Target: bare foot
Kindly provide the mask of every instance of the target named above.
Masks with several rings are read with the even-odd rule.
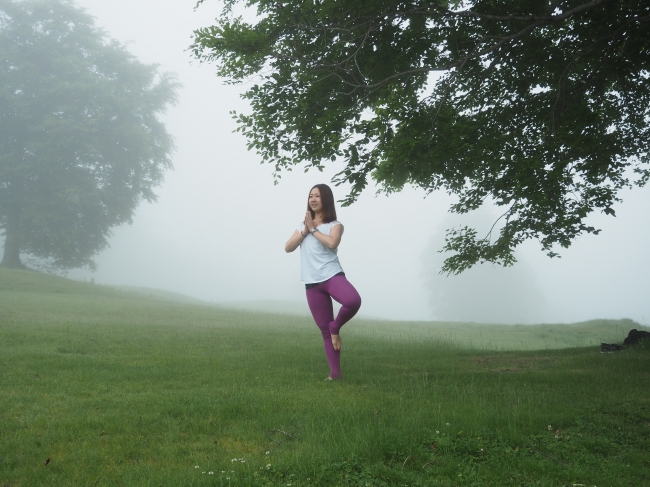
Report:
[[[342,343],[342,341],[340,335],[331,335],[331,338],[334,350],[340,350]]]

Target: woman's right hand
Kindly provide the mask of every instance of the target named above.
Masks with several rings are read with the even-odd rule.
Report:
[[[316,226],[311,215],[311,212],[307,210],[304,222],[305,226],[305,232],[310,232],[313,228],[317,227]]]

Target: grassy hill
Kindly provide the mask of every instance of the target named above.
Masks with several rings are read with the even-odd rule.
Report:
[[[599,341],[620,341],[635,324],[627,320],[560,325],[519,326],[354,320],[343,329],[343,381],[323,382],[328,372],[318,332],[309,317],[220,308],[72,281],[35,272],[0,270],[0,486],[128,485],[239,486],[378,486],[401,485],[480,486],[649,485],[648,442],[650,435],[650,355],[644,346],[616,354],[598,354]]]
[[[95,285],[38,272],[13,270],[0,268],[0,304],[5,303],[0,312],[10,309],[9,302],[16,302],[15,312],[30,312],[36,304],[41,312],[51,305],[64,309],[73,309],[83,314],[88,304],[100,302],[122,307],[126,302],[138,308],[145,304],[165,306],[187,305],[191,315],[197,308],[208,314],[212,313],[252,317],[262,323],[265,319],[263,315],[282,315],[273,317],[273,321],[285,319],[289,322],[298,321],[309,327],[312,323],[307,307],[299,307],[296,303],[271,301],[210,303],[173,292],[130,286],[111,286]],[[355,319],[353,326],[345,328],[346,333],[361,338],[380,338],[393,340],[444,343],[448,345],[485,350],[521,350],[554,349],[588,346],[597,346],[602,342],[621,342],[632,328],[642,329],[641,325],[628,319],[612,320],[597,320],[568,324],[510,325],[450,322],[387,321],[360,317]],[[135,314],[134,320],[149,319]]]

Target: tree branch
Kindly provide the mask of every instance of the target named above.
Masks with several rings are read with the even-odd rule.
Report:
[[[469,11],[459,12],[448,11],[444,13],[456,16],[491,18],[495,20],[524,20],[533,22],[516,33],[501,38],[497,43],[478,52],[474,51],[462,59],[442,66],[435,67],[417,68],[400,72],[392,75],[372,84],[351,82],[340,76],[339,77],[343,83],[355,88],[372,89],[379,88],[394,79],[413,74],[427,72],[447,71],[465,65],[469,60],[487,55],[507,43],[518,39],[526,35],[536,28],[546,23],[564,20],[572,15],[597,6],[611,0],[594,0],[571,9],[559,15],[533,16],[524,17],[508,16],[503,17],[493,16],[486,17],[482,14]],[[376,27],[366,29],[362,36],[363,40],[353,54],[340,62],[332,64],[316,64],[312,66],[316,69],[326,69],[339,68],[351,76],[351,71],[342,67],[354,58],[357,71],[364,79],[365,78],[356,62],[356,57],[362,45],[364,45],[369,35]],[[417,13],[416,9],[393,15],[393,19],[409,13]],[[318,28],[296,25],[300,29],[315,30]],[[561,0],[553,5],[549,11],[553,11],[561,2]],[[376,17],[372,20],[376,21],[380,17]],[[349,33],[354,29],[347,29]],[[281,59],[278,55],[277,59]],[[365,24],[371,21],[366,21]]]
[[[500,16],[480,13],[469,10],[463,11],[456,11],[446,10],[445,14],[461,17],[465,17],[480,18],[489,20],[508,21],[527,21],[556,22],[564,20],[569,17],[585,10],[598,6],[612,0],[595,0],[578,6],[557,15],[552,15],[552,13],[563,1],[559,0],[551,8],[549,14],[542,16],[516,16],[512,15],[508,16]]]

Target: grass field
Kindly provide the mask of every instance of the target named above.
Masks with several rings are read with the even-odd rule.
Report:
[[[325,382],[328,371],[319,334],[309,317],[248,312],[172,301],[31,272],[0,269],[0,486],[327,486],[650,486],[649,436],[650,432],[650,346],[613,354],[599,354],[600,341],[621,342],[631,328],[641,328],[630,320],[590,322],[570,325],[511,326],[354,320],[343,329],[343,381]]]

